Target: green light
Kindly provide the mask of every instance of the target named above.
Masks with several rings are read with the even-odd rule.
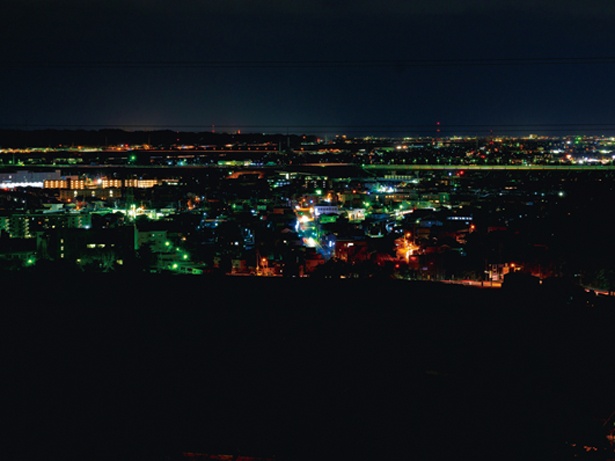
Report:
[[[322,196],[322,190],[320,189],[316,189],[315,192],[315,194],[320,196],[321,194]]]
[[[188,259],[189,255],[185,253],[182,255],[182,257],[185,261],[186,260]]]

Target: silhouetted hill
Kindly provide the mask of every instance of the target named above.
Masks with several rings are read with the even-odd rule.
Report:
[[[54,275],[37,278],[7,275],[2,281],[3,384],[2,389],[4,459],[66,460],[71,459],[178,459],[182,452],[227,453],[275,457],[279,460],[400,459],[562,459],[565,441],[595,436],[596,418],[609,416],[613,405],[612,327],[615,311],[610,303],[591,309],[557,305],[519,293],[446,285],[385,280],[332,280],[162,276],[121,277],[116,274]]]

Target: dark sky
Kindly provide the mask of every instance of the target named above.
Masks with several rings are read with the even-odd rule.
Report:
[[[117,126],[129,129],[180,128],[217,131],[302,132],[333,134],[383,134],[432,135],[439,120],[444,134],[521,133],[615,133],[615,35],[615,3],[609,0],[482,0],[378,1],[356,0],[4,0],[0,34],[1,127],[92,127]]]

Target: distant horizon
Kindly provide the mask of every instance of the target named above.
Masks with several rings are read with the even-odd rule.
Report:
[[[88,134],[115,133],[136,134],[173,132],[178,134],[212,136],[239,136],[243,137],[252,136],[284,136],[322,138],[326,141],[331,141],[337,138],[346,139],[380,140],[415,139],[471,139],[494,138],[549,138],[590,137],[615,138],[615,124],[593,125],[589,124],[583,125],[536,125],[525,130],[511,131],[507,127],[524,127],[529,125],[416,125],[404,131],[401,125],[388,128],[384,125],[370,130],[368,126],[336,125],[291,125],[287,126],[261,125],[224,125],[213,128],[202,125],[102,125],[93,124],[57,125],[16,125],[0,125],[0,146],[2,142],[2,136],[15,133],[84,133]],[[605,132],[604,127],[609,127]]]

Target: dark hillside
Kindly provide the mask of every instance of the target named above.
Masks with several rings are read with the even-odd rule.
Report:
[[[273,456],[278,460],[351,459],[567,459],[566,442],[600,439],[600,420],[614,411],[612,349],[615,306],[605,302],[593,308],[554,304],[538,294],[394,281],[171,277],[53,276],[38,280],[16,277],[2,280],[3,443],[4,459],[60,460],[181,459],[181,452],[216,453]]]

